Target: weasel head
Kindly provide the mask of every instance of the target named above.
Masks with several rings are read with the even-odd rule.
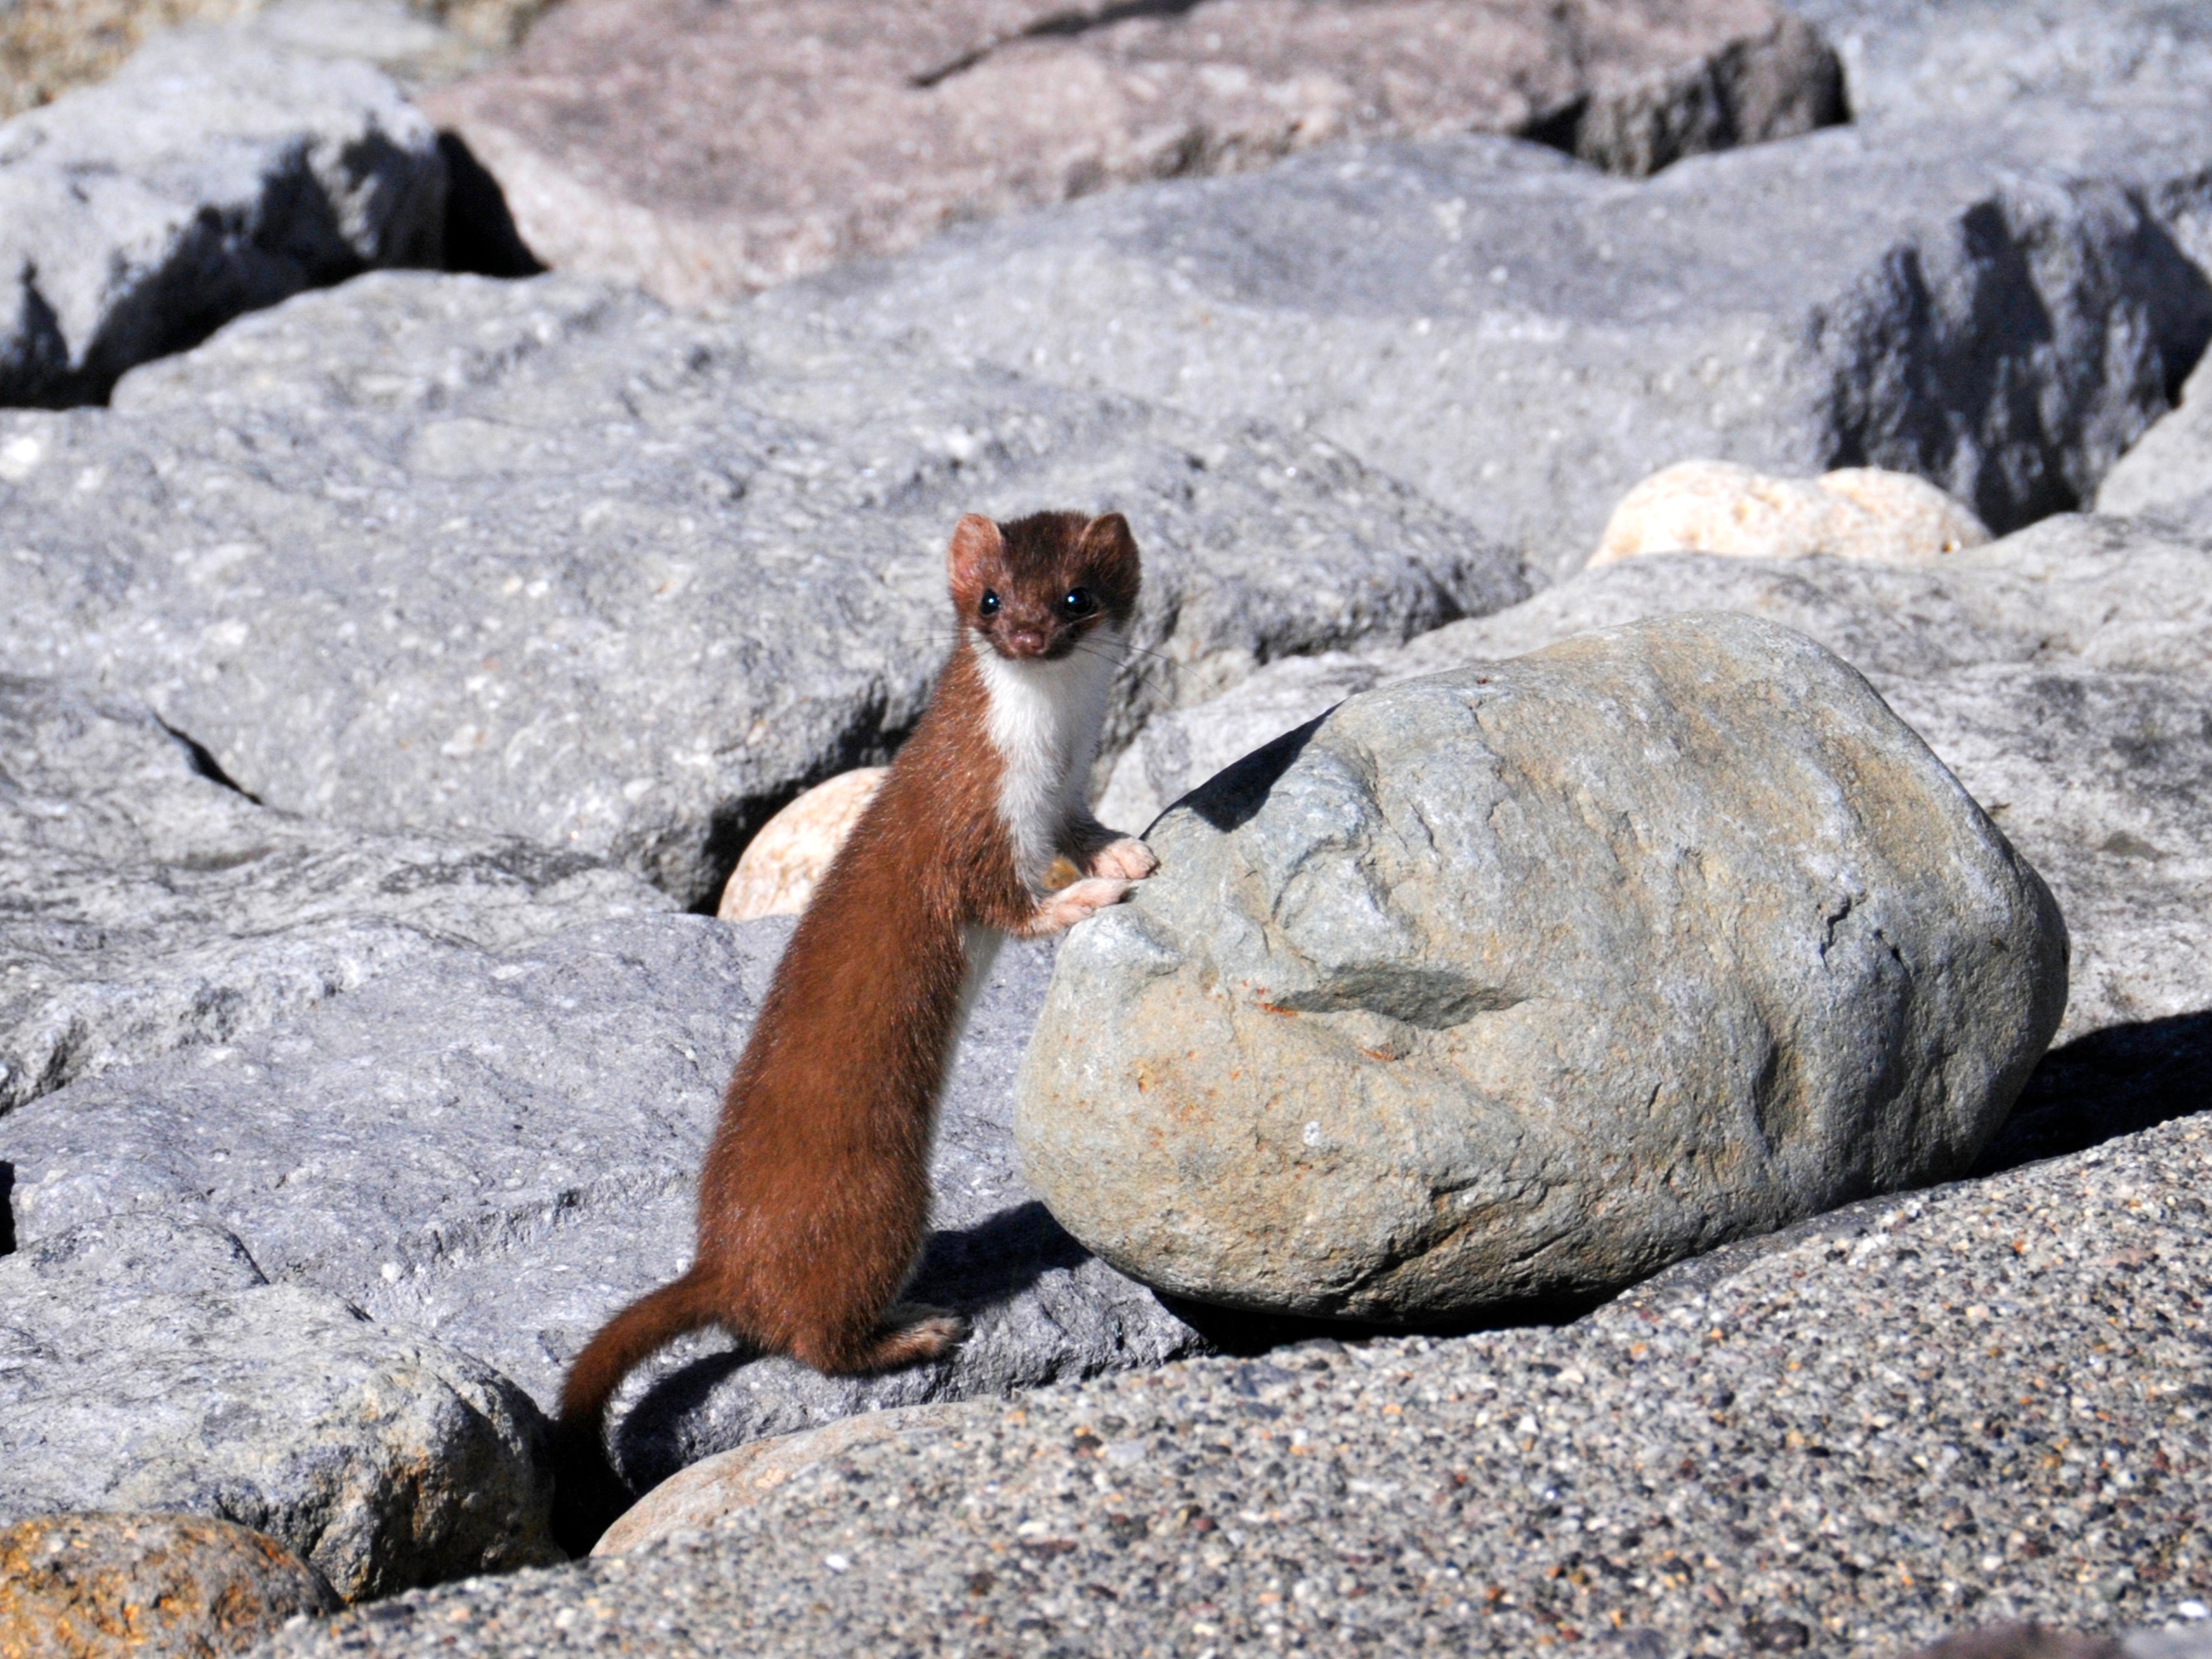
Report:
[[[1124,630],[1138,597],[1141,580],[1138,551],[1126,520],[1119,513],[1096,517],[1066,512],[1037,514],[1002,525],[975,514],[963,518],[955,530],[947,557],[951,599],[963,628],[1002,659],[1055,660],[1067,657],[1099,629]]]

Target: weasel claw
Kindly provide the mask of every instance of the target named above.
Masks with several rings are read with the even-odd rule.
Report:
[[[1133,836],[1123,836],[1106,845],[1091,858],[1092,874],[1098,877],[1134,881],[1146,878],[1158,868],[1158,859],[1144,842]]]

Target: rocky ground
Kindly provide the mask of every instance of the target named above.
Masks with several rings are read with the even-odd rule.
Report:
[[[823,1459],[721,1523],[629,1556],[404,1597],[276,1640],[285,1653],[829,1650],[956,1653],[1189,1653],[1320,1648],[1522,1653],[1585,1643],[1635,1653],[1899,1652],[1963,1624],[2029,1617],[2079,1628],[2166,1620],[2206,1589],[2203,1201],[2212,1136],[2187,1119],[2072,1158],[1850,1211],[1676,1270],[1576,1325],[1437,1340],[1308,1340],[1249,1361],[1212,1360],[964,1412],[905,1436]]]
[[[47,49],[37,7],[8,12],[0,47],[53,60],[0,137],[0,1650],[94,1612],[132,1641],[270,1650],[1210,1653],[1289,1647],[1891,1655],[1968,1626],[2021,1618],[2129,1636],[2133,1659],[2196,1659],[2211,1598],[2202,1257],[2212,1055],[2212,21],[2160,0],[1578,6],[1235,0],[1070,12],[963,2],[900,11],[573,0],[505,58],[506,10],[293,1],[165,37],[97,85],[141,13]],[[661,1356],[617,1400],[611,1450],[641,1492],[619,1553],[562,1565],[550,1539],[544,1409],[594,1323],[684,1264],[698,1151],[789,925],[709,915],[753,832],[807,786],[896,751],[950,637],[939,562],[956,517],[1075,503],[1130,516],[1147,582],[1093,784],[1129,830],[1294,729],[1163,823],[1158,886],[1073,942],[1001,956],[950,1080],[920,1293],[975,1322],[950,1363],[841,1382],[702,1337]],[[1783,476],[1893,468],[1950,492],[1938,546],[1903,522],[1803,556],[1733,543],[1587,563],[1633,485],[1698,458]],[[1292,1317],[1318,1311],[1429,1320],[1423,1335]],[[1241,1119],[1241,1059],[1287,1083]],[[1475,1223],[1533,1229],[1486,1261]]]

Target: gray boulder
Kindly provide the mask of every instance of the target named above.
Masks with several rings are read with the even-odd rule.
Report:
[[[10,600],[0,611],[0,668],[98,682],[141,698],[265,803],[365,830],[492,832],[619,860],[685,902],[713,900],[747,834],[806,782],[883,756],[915,719],[950,641],[943,547],[959,514],[1077,504],[1127,512],[1146,555],[1145,596],[1109,728],[1109,753],[1153,710],[1215,695],[1270,658],[1413,634],[1525,595],[1520,567],[1453,516],[1329,446],[1249,422],[1212,425],[1111,396],[1067,392],[890,347],[854,344],[778,319],[678,319],[641,297],[560,277],[522,283],[386,272],[240,320],[200,349],[129,376],[109,411],[19,414],[0,422],[0,548]]]
[[[2040,111],[2013,125],[1918,128],[1896,141],[1844,128],[1681,162],[1646,182],[1610,178],[1536,147],[1481,137],[1328,150],[1245,178],[1160,184],[950,234],[897,259],[827,273],[757,301],[1075,386],[1109,388],[1218,416],[1253,414],[1328,436],[1557,573],[1579,568],[1622,494],[1658,468],[1692,458],[1720,458],[1788,475],[1868,465],[1913,472],[1944,486],[2000,533],[2087,500],[2112,462],[2168,404],[2212,331],[2212,289],[2174,240],[2211,199],[2212,128],[2199,106],[2144,116]]]
[[[1963,1172],[2001,1124],[2063,1012],[2066,933],[2051,895],[1929,752],[1850,668],[1803,635],[1744,617],[1712,612],[1636,625],[1355,697],[1217,776],[1152,827],[1161,873],[1068,939],[1020,1082],[1015,1127],[1025,1172],[1068,1230],[1123,1271],[1171,1292],[1234,1306],[1363,1319],[1434,1321],[1617,1291],[1679,1258],[1879,1192]]]
[[[501,957],[453,948],[233,1044],[125,1068],[50,1094],[0,1120],[0,1158],[13,1166],[13,1225],[27,1248],[116,1215],[205,1216],[241,1241],[260,1272],[313,1287],[489,1364],[550,1407],[566,1364],[606,1316],[689,1262],[696,1173],[720,1097],[789,927],[782,919],[733,927],[701,917],[659,915],[578,927]],[[753,1359],[716,1336],[680,1345],[636,1377],[616,1408],[617,1454],[641,1489],[708,1452],[877,1406],[965,1396],[1161,1361],[1203,1345],[1194,1329],[1070,1240],[1019,1179],[1011,1140],[1012,1080],[1051,969],[1048,947],[1008,945],[984,992],[949,1085],[936,1162],[937,1220],[915,1294],[969,1313],[976,1331],[951,1362],[872,1379],[827,1380],[787,1361]]]
[[[2150,428],[2106,475],[2097,493],[2097,511],[2106,514],[2146,517],[2172,527],[2212,534],[2212,359],[2192,373],[2183,391],[2179,406]]]
[[[211,767],[139,708],[0,674],[0,1113],[107,1066],[263,1030],[285,1013],[449,948],[508,949],[582,921],[665,910],[672,901],[637,878],[588,858],[518,842],[361,836],[270,809],[204,775]]]
[[[195,343],[233,316],[377,266],[441,264],[447,177],[434,129],[383,75],[363,64],[282,52],[239,29],[159,34],[109,80],[0,124],[0,404],[59,406],[105,400],[118,377],[134,365]]]
[[[1781,563],[1686,555],[1649,556],[1584,572],[1496,617],[1441,629],[1399,649],[1274,664],[1218,700],[1156,718],[1117,763],[1103,799],[1139,825],[1224,765],[1358,690],[1542,648],[1582,632],[1692,611],[1730,610],[1771,619],[1808,634],[1856,665],[1939,756],[2052,888],[2069,923],[2072,988],[2060,1040],[2212,1008],[2212,972],[2199,922],[2212,903],[2212,736],[2203,714],[2212,696],[2212,550],[2197,538],[2110,520],[2065,517],[1924,568],[1881,567],[1819,558]]]
[[[1924,738],[2051,886],[2063,912],[2072,947],[2067,1016],[2057,1036],[2063,1043],[2110,1028],[2140,1025],[2212,1009],[2212,952],[2203,923],[2212,907],[2212,681],[2112,672],[2057,663],[1998,665],[1879,684],[1893,709]]]
[[[1876,680],[1926,676],[1992,663],[2072,662],[2108,672],[2212,680],[2212,543],[2198,535],[2104,517],[2066,514],[2000,540],[1911,568],[1812,558],[1776,563],[1690,555],[1650,555],[1582,574],[1491,618],[1470,619],[1420,637],[1396,660],[1418,672],[1480,657],[1517,654],[1586,630],[1689,610],[1742,610],[1809,634]]]
[[[0,1261],[0,1519],[94,1509],[181,1510],[224,1518],[269,1534],[298,1554],[349,1601],[392,1593],[419,1583],[560,1559],[547,1530],[550,1486],[541,1468],[545,1424],[526,1396],[485,1366],[404,1328],[372,1322],[339,1297],[301,1284],[269,1284],[234,1235],[175,1214],[114,1217],[40,1240]]]

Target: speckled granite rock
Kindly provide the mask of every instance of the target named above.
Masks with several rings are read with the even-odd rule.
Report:
[[[206,1517],[163,1514],[94,1513],[43,1516],[0,1530],[0,1651],[12,1659],[206,1659],[241,1650],[290,1619],[331,1613],[339,1603],[322,1576],[275,1540],[229,1522]]]
[[[1146,559],[1145,594],[1108,732],[1115,750],[1146,712],[1214,694],[1271,657],[1413,634],[1524,595],[1519,565],[1449,514],[1327,445],[1251,423],[1210,424],[1112,397],[1066,392],[892,348],[852,346],[779,319],[678,319],[641,298],[560,277],[517,283],[386,272],[240,320],[200,349],[134,373],[108,410],[0,418],[0,668],[92,681],[139,697],[268,804],[366,830],[490,831],[619,860],[684,902],[713,902],[745,835],[805,783],[882,756],[916,717],[949,641],[943,549],[958,515],[1080,503],[1129,514]]]
[[[1786,564],[1669,555],[1585,572],[1495,617],[1440,629],[1401,649],[1274,664],[1219,699],[1156,719],[1117,764],[1103,799],[1139,824],[1224,764],[1358,690],[1540,648],[1580,632],[1690,610],[1729,609],[1771,618],[1811,635],[1864,671],[2051,885],[2068,919],[2074,957],[2063,1042],[2115,1025],[2173,1018],[2212,1007],[2212,949],[2197,922],[2212,902],[2212,739],[2202,716],[2212,690],[2212,551],[2198,538],[2105,519],[2062,518],[1990,546],[1945,556],[1939,569],[1882,569],[1820,558]]]
[[[105,400],[118,375],[139,362],[191,345],[234,315],[381,265],[435,265],[441,261],[447,174],[432,125],[384,76],[364,64],[283,52],[237,31],[204,30],[161,34],[110,80],[0,125],[0,404],[56,406]]]
[[[1615,1292],[1674,1261],[1864,1196],[1962,1173],[1997,1130],[2063,1012],[2066,932],[2050,895],[1929,751],[1849,667],[1800,634],[1718,611],[1643,623],[1356,696],[1209,781],[1151,828],[1160,872],[1068,939],[1018,1085],[1015,1130],[1025,1174],[1069,1231],[1123,1271],[1179,1296],[1267,1311],[1419,1323]]]
[[[1644,183],[1611,179],[1530,146],[1478,137],[1350,148],[1298,157],[1260,175],[1153,185],[949,234],[903,257],[789,285],[761,300],[1078,386],[1109,388],[1214,415],[1248,413],[1322,434],[1417,487],[1554,573],[1579,567],[1625,491],[1666,465],[1708,457],[1789,475],[1873,465],[1938,483],[2000,533],[2087,500],[2106,468],[2168,404],[2212,333],[2212,289],[2173,239],[2212,203],[2212,123],[2198,103],[2147,117],[2044,112],[2021,134],[1971,121],[1897,137],[1842,129],[1685,161]]]
[[[756,1503],[793,1478],[860,1444],[900,1440],[959,1420],[954,1406],[941,1404],[894,1407],[857,1414],[817,1427],[760,1439],[693,1463],[655,1486],[609,1528],[590,1551],[595,1556],[625,1554],[661,1545],[678,1534],[708,1527],[736,1508]]]
[[[728,7],[693,0],[567,0],[511,61],[435,94],[428,107],[487,159],[514,203],[526,238],[555,267],[637,282],[673,304],[730,297],[833,262],[909,246],[945,226],[1158,177],[1242,171],[1334,139],[1474,131],[1537,132],[1601,165],[1643,174],[1686,155],[1806,131],[1844,118],[1840,70],[1817,33],[1770,0],[1212,0],[1164,5],[1057,4],[1052,0],[919,0],[893,9],[835,0]]]
[[[265,1533],[299,1554],[349,1601],[474,1572],[560,1559],[547,1529],[551,1486],[541,1467],[544,1423],[526,1396],[489,1368],[404,1326],[371,1322],[341,1298],[301,1284],[269,1284],[237,1237],[217,1226],[167,1214],[112,1217],[31,1241],[0,1262],[0,1517],[92,1510],[171,1510],[217,1516]]]
[[[324,1292],[489,1364],[550,1407],[566,1364],[616,1308],[683,1269],[692,1249],[692,1185],[720,1098],[791,924],[783,919],[734,927],[698,916],[652,915],[575,927],[500,955],[453,948],[234,1042],[116,1070],[49,1094],[0,1120],[15,1236],[26,1249],[118,1214],[204,1217],[241,1241],[260,1272]],[[951,1362],[868,1379],[824,1379],[788,1360],[752,1360],[720,1336],[690,1339],[632,1377],[615,1411],[617,1455],[640,1489],[709,1453],[863,1409],[1006,1390],[1171,1358],[1204,1345],[1193,1328],[1083,1249],[1054,1223],[1015,1170],[1011,1082],[1049,975],[1049,948],[1008,945],[981,998],[948,1089],[935,1165],[937,1220],[915,1293],[970,1315],[975,1332]],[[56,1502],[83,1508],[100,1494],[57,1491]]]
[[[957,1428],[835,1457],[685,1546],[413,1595],[274,1638],[272,1656],[441,1655],[450,1640],[501,1653],[597,1644],[672,1656],[890,1650],[902,1645],[1097,1656],[1347,1648],[1518,1656],[1586,1637],[1664,1656],[1801,1650],[1891,1656],[1966,1626],[2026,1619],[2092,1632],[2163,1626],[2212,1594],[2211,1347],[2200,1265],[2212,1176],[2212,1121],[2188,1119],[2065,1159],[1850,1211],[1686,1265],[1571,1327],[1286,1348],[1258,1363],[1212,1358],[960,1410]]]
[[[453,947],[508,948],[581,921],[665,910],[672,901],[635,878],[588,859],[519,842],[354,835],[265,807],[204,775],[210,766],[139,707],[0,674],[0,1114],[82,1076],[187,1046],[225,1042],[268,1026],[285,1013]]]

